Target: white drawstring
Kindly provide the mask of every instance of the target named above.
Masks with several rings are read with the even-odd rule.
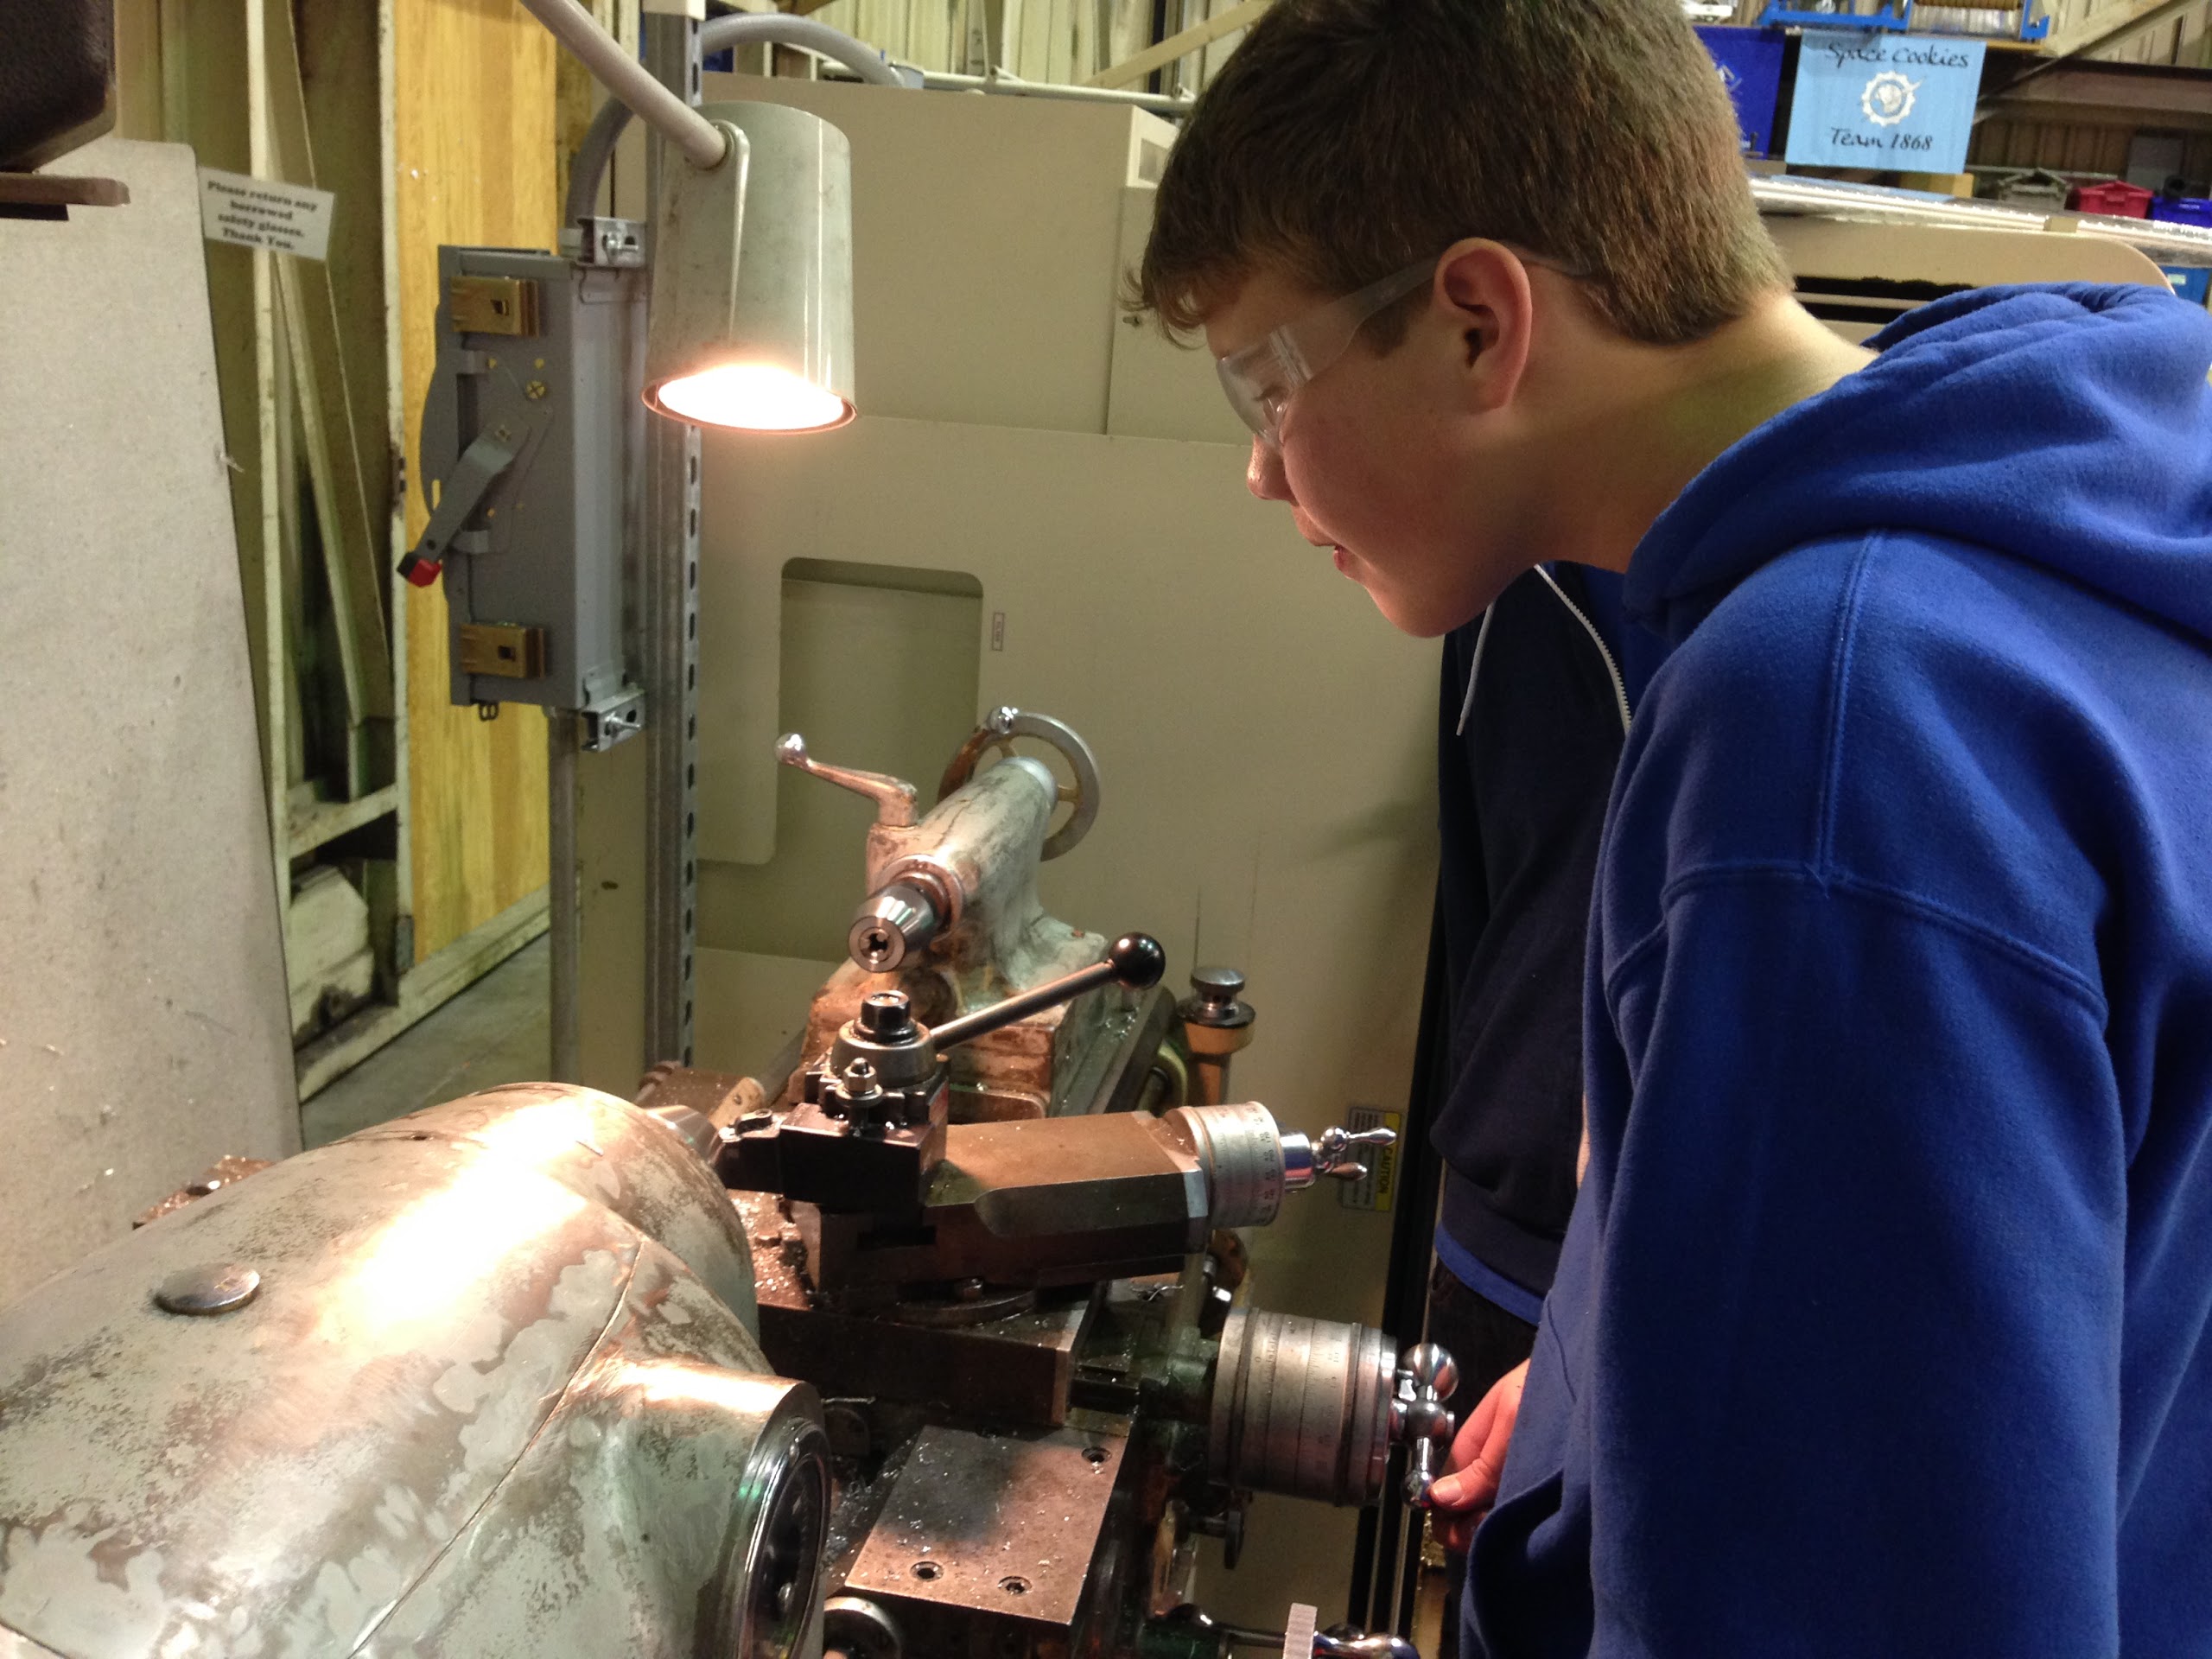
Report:
[[[1467,686],[1455,734],[1463,736],[1473,707],[1479,670],[1495,612],[1495,605],[1485,608],[1478,634],[1468,678]]]
[[[1598,650],[1611,680],[1624,734],[1630,730],[1631,714],[1623,676],[1599,632],[1590,620],[1565,594],[1549,571],[1539,564],[1534,569],[1581,625]]]
[[[1613,687],[1624,734],[1630,729],[1631,715],[1624,677],[1604,639],[1589,618],[1566,594],[1552,575],[1540,564],[1532,568],[1588,634],[1604,662]],[[1479,671],[1495,611],[1495,606],[1484,609],[1471,664],[1466,690],[1454,734],[1463,736],[1474,704]]]

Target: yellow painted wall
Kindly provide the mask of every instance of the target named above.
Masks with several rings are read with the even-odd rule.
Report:
[[[416,455],[423,398],[435,362],[438,248],[441,243],[553,248],[559,226],[555,135],[556,48],[549,34],[512,0],[394,0],[394,150],[402,372],[409,476],[408,532],[419,535],[429,514]],[[441,589],[409,589],[407,629],[413,906],[418,962],[542,887],[547,877],[545,722],[536,708],[506,705],[494,722],[449,705],[446,602]]]

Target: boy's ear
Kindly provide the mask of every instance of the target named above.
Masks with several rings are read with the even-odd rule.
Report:
[[[1432,305],[1440,309],[1459,339],[1466,393],[1472,410],[1487,412],[1508,406],[1516,393],[1526,368],[1533,328],[1533,301],[1527,268],[1510,250],[1495,241],[1470,238],[1452,245],[1440,258],[1432,293]]]

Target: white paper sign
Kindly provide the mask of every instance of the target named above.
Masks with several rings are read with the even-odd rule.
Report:
[[[319,261],[326,257],[334,201],[332,193],[202,167],[199,171],[204,238],[209,240],[287,253]]]

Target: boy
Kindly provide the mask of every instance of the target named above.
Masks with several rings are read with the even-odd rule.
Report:
[[[1637,713],[1605,830],[1587,953],[1584,1049],[1590,1158],[1514,1427],[1510,1377],[1475,1414],[1440,1503],[1478,1503],[1503,1430],[1512,1446],[1468,1576],[1467,1649],[1519,1655],[2164,1654],[2212,1650],[2212,318],[2147,289],[1989,289],[1931,303],[1858,351],[1797,308],[1740,176],[1730,108],[1674,0],[1278,0],[1198,103],[1162,179],[1141,296],[1171,326],[1200,327],[1255,439],[1249,480],[1409,633],[1462,626],[1532,564],[1564,557],[1625,572],[1630,609],[1675,645]]]

